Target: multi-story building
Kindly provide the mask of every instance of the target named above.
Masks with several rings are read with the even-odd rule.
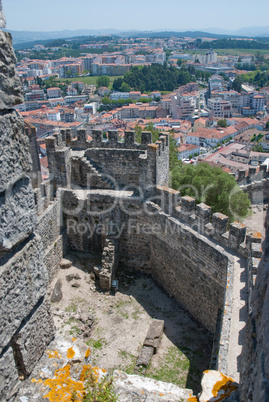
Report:
[[[207,52],[206,51],[205,63],[208,64],[213,63],[217,63],[217,55],[216,51],[215,53],[212,49]]]
[[[223,100],[220,98],[209,98],[207,104],[208,108],[211,112],[212,116],[222,119],[224,118],[228,118],[232,117],[232,106],[231,102]]]
[[[214,76],[213,74],[209,80],[208,84],[208,88],[209,98],[211,97],[211,92],[214,91],[223,91],[224,81],[222,77],[220,75],[216,74]]]
[[[72,83],[71,81],[71,86],[72,88],[76,88],[77,90],[77,87],[79,91],[83,91],[84,87],[84,86],[83,82],[79,81],[73,81]]]
[[[47,95],[49,99],[54,98],[59,98],[61,96],[61,92],[62,93],[60,88],[56,87],[52,87],[47,89]]]
[[[200,152],[200,148],[202,147],[192,144],[181,144],[180,147],[177,148],[178,154],[178,159],[181,160],[188,158],[191,156],[194,156],[194,154],[199,154]]]
[[[129,92],[114,92],[110,95],[110,99],[113,100],[125,99],[129,99]]]
[[[25,101],[43,100],[45,99],[45,95],[44,90],[39,89],[35,89],[31,91],[26,93],[25,96]]]
[[[188,119],[194,116],[195,112],[196,102],[194,98],[190,96],[183,96],[179,94],[177,95],[172,96],[171,101],[172,117],[178,119]]]
[[[46,110],[47,119],[51,121],[61,121],[61,118],[60,111],[53,109],[50,109]]]

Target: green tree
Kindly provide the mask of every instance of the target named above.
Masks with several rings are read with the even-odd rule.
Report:
[[[120,78],[115,79],[113,83],[113,90],[118,91],[120,91],[120,88],[124,81],[123,82],[123,78],[119,77]]]
[[[178,146],[176,140],[172,131],[170,131],[169,140],[169,170],[171,171],[178,166],[182,164],[182,163],[178,158]]]
[[[226,128],[227,126],[227,120],[225,119],[221,119],[217,121],[218,126],[221,127]]]
[[[267,152],[263,149],[262,145],[258,144],[256,146],[255,144],[252,148],[253,151],[258,152]]]
[[[182,196],[187,195],[195,198],[197,203],[203,202],[206,204],[211,206],[213,212],[220,212],[228,216],[232,222],[235,219],[241,219],[248,215],[249,208],[251,203],[246,193],[243,192],[237,184],[234,177],[222,171],[222,169],[218,167],[212,167],[206,163],[201,163],[196,166],[192,165],[184,165],[175,167],[171,172],[172,188],[180,191]]]
[[[102,98],[102,104],[107,105],[111,103],[110,99],[108,98],[110,97],[104,96],[106,97]]]
[[[268,129],[269,129],[269,119],[266,123],[266,124],[265,128]]]
[[[110,81],[109,77],[103,75],[99,77],[98,77],[96,81],[97,87],[102,87],[100,86],[108,87],[110,83]]]
[[[124,81],[120,87],[119,91],[122,92],[130,92],[130,85],[129,85],[126,83]]]
[[[232,88],[236,91],[240,93],[242,90],[242,86],[243,80],[241,76],[237,76],[234,80],[232,84]]]
[[[265,61],[263,60],[265,59],[263,54],[262,52],[258,50],[255,55],[255,57],[257,61],[258,62],[260,63]]]

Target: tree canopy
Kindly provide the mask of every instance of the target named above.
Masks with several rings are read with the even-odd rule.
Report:
[[[157,64],[153,64],[150,66],[132,66],[130,70],[125,74],[123,78],[116,79],[113,84],[113,89],[120,91],[126,87],[122,85],[125,83],[135,90],[141,91],[142,93],[156,90],[165,91],[172,91],[176,88],[187,83],[195,80],[194,72],[190,73],[187,69],[179,69],[175,67],[171,67],[166,65]]]
[[[243,192],[236,182],[234,177],[224,172],[220,167],[213,167],[206,163],[201,163],[196,166],[192,165],[181,165],[175,167],[171,173],[172,188],[180,191],[181,195],[183,196],[187,195],[195,198],[197,204],[203,202],[211,207],[213,212],[220,212],[228,216],[230,220],[241,219],[247,216],[249,209],[251,203],[246,193]]]
[[[110,81],[109,77],[103,75],[99,77],[98,77],[96,81],[97,87],[102,87],[100,86],[108,87],[110,83]]]
[[[221,127],[226,128],[227,126],[227,120],[225,119],[221,119],[217,121],[218,126]]]

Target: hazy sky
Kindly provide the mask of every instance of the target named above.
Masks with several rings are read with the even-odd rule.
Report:
[[[209,0],[2,0],[3,7],[7,20],[7,29],[14,30],[47,31],[68,29],[72,30],[81,29],[101,29],[112,28],[126,30],[132,29],[149,30],[173,29],[178,30],[193,29],[198,30],[213,27],[228,29],[236,29],[249,26],[269,26],[269,0],[227,0],[223,1]]]

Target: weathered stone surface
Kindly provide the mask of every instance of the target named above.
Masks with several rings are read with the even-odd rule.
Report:
[[[51,297],[51,302],[58,302],[62,299],[63,295],[62,290],[62,283],[61,279],[58,279],[54,287]]]
[[[79,288],[80,286],[81,285],[77,282],[74,282],[70,285],[75,288]]]
[[[173,384],[155,380],[150,378],[142,377],[135,375],[128,375],[121,371],[113,371],[113,382],[116,394],[120,402],[138,402],[142,401],[153,402],[161,402],[159,401],[167,402],[182,401],[186,402],[189,397],[193,396],[193,392],[189,389],[183,389]]]
[[[62,269],[67,269],[71,267],[72,265],[72,261],[63,258],[61,261],[60,266]]]
[[[19,382],[18,373],[16,367],[15,361],[14,360],[13,351],[11,347],[9,347],[6,352],[2,355],[0,357],[0,401],[7,401],[14,388]]]
[[[153,347],[145,346],[144,345],[141,351],[137,360],[136,366],[148,366],[149,363],[153,355],[154,350]]]
[[[0,31],[0,110],[7,109],[11,109],[15,105],[23,102],[23,95],[21,82],[15,71],[16,60],[14,52],[12,46],[12,39],[10,33]]]
[[[153,347],[154,351],[154,354],[156,354],[164,329],[164,321],[162,320],[153,319],[147,334],[144,342],[144,346],[149,346]]]
[[[23,124],[23,119],[14,111],[4,115],[0,115],[0,169],[1,173],[0,178],[0,192],[5,191],[11,185],[21,178],[25,173],[31,170],[31,159],[28,151],[29,143],[27,136],[23,132],[24,125]],[[0,77],[0,83],[1,81],[1,75]],[[0,97],[1,99],[1,92]]]
[[[48,281],[48,275],[45,267],[43,263],[43,248],[39,237],[33,235],[26,245],[7,261],[0,261],[0,302],[1,306],[0,323],[0,353],[5,346],[9,343],[14,333],[19,327],[24,319],[29,315],[40,299],[45,294]]]
[[[12,342],[14,350],[16,354],[19,370],[25,375],[30,374],[38,360],[39,360],[47,346],[54,336],[54,325],[48,300],[42,300],[42,304],[37,309],[31,317],[22,328],[14,337]]]
[[[263,244],[263,256],[259,265],[255,286],[252,293],[251,304],[252,312],[249,316],[240,363],[240,399],[242,402],[251,401],[267,402],[269,398],[269,344],[268,340],[269,328],[269,209],[265,222],[266,234],[266,238]]]
[[[69,283],[73,278],[74,280],[74,274],[68,274],[70,275],[66,275],[66,279]]]
[[[9,190],[6,190],[4,194],[0,195],[0,250],[10,250],[17,244],[28,237],[32,232],[37,222],[35,211],[34,195],[29,177],[25,177],[15,183],[15,185]]]
[[[201,385],[202,385],[202,392],[199,398],[199,402],[206,402],[210,401],[215,402],[219,402],[224,400],[228,397],[230,397],[233,392],[238,390],[238,385],[232,378],[228,377],[217,371],[212,370],[208,370],[204,372]]]
[[[50,247],[45,250],[44,261],[44,263],[48,272],[49,276],[49,282],[51,282],[55,276],[56,272],[60,269],[60,263],[65,247],[64,237],[63,236],[59,236],[56,241],[54,241]]]

